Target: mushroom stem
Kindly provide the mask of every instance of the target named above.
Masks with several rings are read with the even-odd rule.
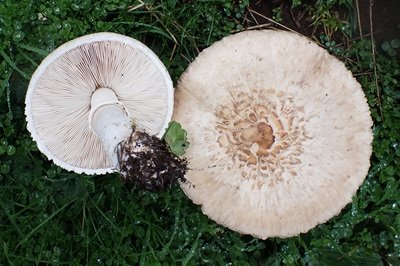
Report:
[[[99,88],[92,94],[91,101],[91,108],[89,116],[89,124],[91,129],[100,139],[107,153],[109,158],[112,162],[112,165],[116,167],[118,164],[117,150],[116,148],[119,143],[127,139],[130,135],[132,131],[132,124],[128,113],[123,105],[119,102],[117,97],[113,90],[108,88]]]

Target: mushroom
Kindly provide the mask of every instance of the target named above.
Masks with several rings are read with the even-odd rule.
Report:
[[[180,78],[177,86],[173,119],[179,121],[188,132],[190,147],[185,151],[190,166],[185,179],[189,181],[180,185],[193,202],[202,206],[202,211],[216,222],[236,231],[263,239],[270,237],[289,237],[305,232],[337,215],[348,204],[366,176],[370,165],[369,160],[372,150],[372,122],[366,99],[361,87],[342,63],[333,56],[306,38],[296,34],[282,31],[262,30],[258,31],[247,31],[226,37],[200,53]]]
[[[173,88],[171,79],[165,67],[154,53],[142,43],[134,39],[114,33],[97,33],[77,38],[61,46],[45,58],[33,75],[28,88],[26,99],[26,107],[27,127],[40,150],[56,164],[64,168],[78,173],[95,174],[103,174],[115,171],[118,165],[117,145],[131,136],[133,122],[136,129],[143,131],[150,135],[162,136],[167,127],[172,115],[173,103]]]

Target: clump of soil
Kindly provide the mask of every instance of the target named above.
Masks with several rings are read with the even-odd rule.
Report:
[[[170,188],[179,181],[186,182],[185,175],[187,171],[187,161],[178,157],[170,152],[166,143],[158,138],[137,130],[133,129],[131,136],[127,140],[120,143],[117,148],[120,174],[126,182],[132,182],[140,188],[156,192],[163,191]]]

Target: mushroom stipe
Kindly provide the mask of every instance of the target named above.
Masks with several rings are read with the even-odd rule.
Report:
[[[158,138],[141,131],[133,129],[131,135],[127,140],[121,142],[117,147],[117,152],[120,174],[126,182],[133,182],[137,187],[155,192],[163,191],[170,188],[179,182],[186,183],[185,175],[187,171],[187,163],[186,159],[182,159],[170,152],[166,143]]]

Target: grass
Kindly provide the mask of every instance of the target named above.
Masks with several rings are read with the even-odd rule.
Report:
[[[195,265],[200,264],[231,265],[399,265],[400,247],[399,175],[400,171],[400,67],[398,59],[383,50],[372,51],[370,36],[356,37],[357,10],[351,1],[339,0],[310,2],[302,0],[283,1],[288,5],[273,5],[275,18],[279,17],[279,24],[266,14],[261,14],[245,1],[212,0],[208,1],[143,1],[114,0],[92,1],[58,0],[53,2],[28,0],[0,0],[0,227],[0,265],[33,265],[42,264],[77,265],[88,264]],[[199,207],[192,204],[178,187],[160,194],[141,191],[131,186],[125,186],[117,175],[87,176],[67,172],[52,164],[39,152],[27,131],[23,113],[24,99],[29,78],[44,57],[62,43],[81,35],[101,31],[112,31],[137,38],[153,49],[167,67],[174,81],[201,50],[228,34],[247,28],[286,27],[290,22],[286,6],[295,14],[305,14],[296,22],[309,28],[308,35],[346,63],[364,88],[375,124],[372,163],[368,177],[353,199],[340,215],[305,234],[287,239],[271,239],[261,241],[248,236],[242,236],[216,224],[203,215]]]

